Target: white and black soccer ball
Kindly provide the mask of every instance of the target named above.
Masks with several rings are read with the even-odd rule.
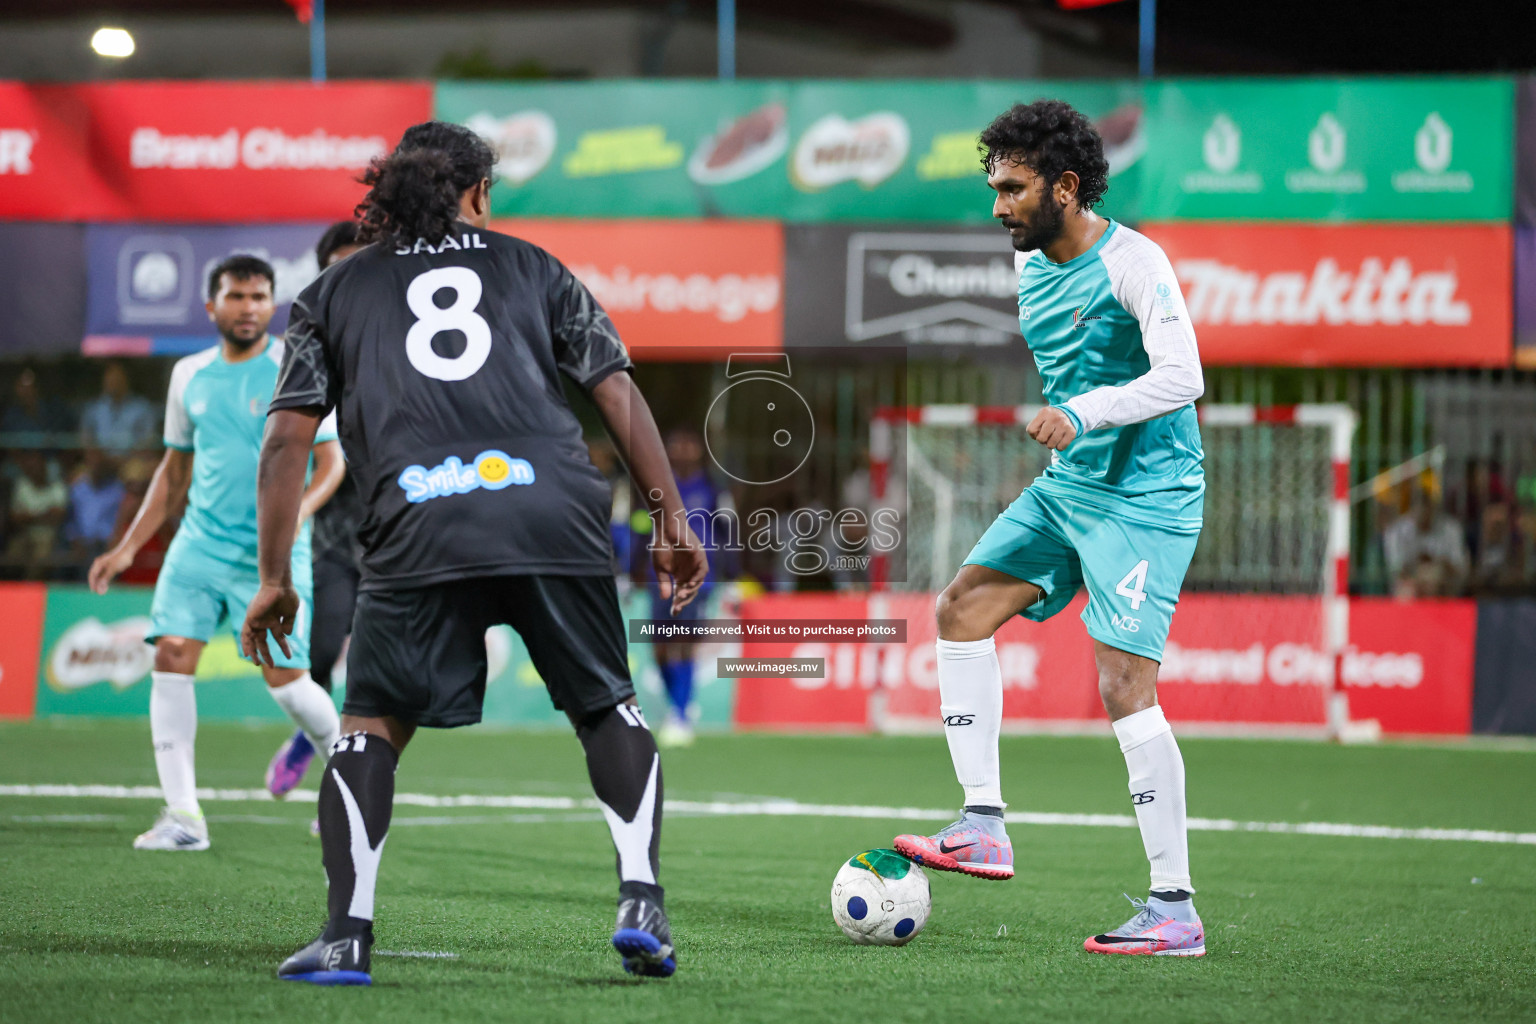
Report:
[[[931,909],[929,882],[922,868],[888,848],[859,853],[843,865],[833,880],[831,902],[834,921],[849,939],[858,944],[902,945],[912,940],[923,930]]]

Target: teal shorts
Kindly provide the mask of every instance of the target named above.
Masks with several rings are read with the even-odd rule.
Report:
[[[1043,621],[1065,608],[1086,582],[1090,600],[1082,615],[1088,634],[1106,645],[1160,662],[1183,579],[1198,541],[1198,528],[1157,525],[1123,516],[1037,485],[1028,488],[991,524],[964,562],[984,566],[1039,586],[1043,597],[1019,614],[1033,621]]]
[[[222,623],[228,623],[238,643],[247,608],[260,586],[257,573],[224,567],[221,571],[210,562],[194,566],[174,557],[174,549],[160,573],[153,597],[150,627],[145,641],[152,644],[161,636],[172,636],[208,642]],[[312,617],[312,577],[307,571],[302,576],[296,573],[294,582],[300,596],[301,604],[293,633],[287,638],[292,656],[285,656],[275,641],[268,644],[279,668],[309,669],[309,633]]]

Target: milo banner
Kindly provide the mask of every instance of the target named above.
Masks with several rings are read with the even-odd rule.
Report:
[[[1505,79],[1423,78],[1419,79],[1167,82],[1153,86],[1148,97],[1148,147],[1142,162],[1142,215],[1147,219],[1508,221],[1512,205],[1510,143],[1513,120],[1513,86]]]
[[[0,647],[0,717],[31,717],[34,702],[10,682],[36,673],[35,715],[148,716],[153,647],[144,642],[153,591],[150,587],[115,586],[105,595],[95,595],[83,586],[48,585],[45,604],[41,585],[7,585],[0,589],[0,606],[10,611],[14,628]],[[201,721],[286,721],[286,716],[269,695],[259,670],[241,657],[230,625],[226,623],[204,649],[196,677],[197,714]],[[534,727],[570,728],[564,714],[555,711],[522,642],[510,628],[501,625],[487,632],[488,683],[484,707],[485,722]],[[724,727],[730,722],[735,682],[715,678],[714,668],[720,645],[699,645],[697,663],[699,725]],[[665,717],[665,700],[649,644],[630,645],[630,667],[643,707],[657,724]],[[632,592],[625,609],[630,618],[649,616],[648,596]],[[344,664],[336,674],[338,704],[345,687]],[[40,617],[42,643],[37,647],[35,624]]]
[[[438,84],[435,116],[469,125],[490,140],[500,155],[492,210],[498,215],[598,218],[726,216],[801,221],[845,220],[987,222],[993,201],[980,169],[975,140],[983,127],[1010,105],[1046,97],[1066,99],[1095,119],[1108,144],[1112,178],[1104,210],[1126,220],[1138,217],[1138,188],[1131,172],[1146,147],[1139,88],[1131,83],[988,82],[757,82],[709,83],[631,81],[566,84]]]

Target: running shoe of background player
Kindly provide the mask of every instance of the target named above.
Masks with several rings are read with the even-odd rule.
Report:
[[[926,868],[959,872],[978,877],[995,880],[1010,880],[1014,874],[1013,850],[1001,817],[962,811],[961,818],[932,836],[902,835],[896,837],[893,844],[897,852]]]
[[[1144,901],[1127,896],[1137,912],[1133,918],[1115,930],[1088,938],[1084,944],[1085,950],[1096,953],[1167,956],[1205,956],[1203,926],[1190,901],[1182,901],[1183,907],[1153,898]],[[1189,917],[1192,921],[1178,918]]]
[[[664,748],[679,748],[691,746],[695,738],[691,723],[685,718],[669,710],[657,737],[658,745]]]
[[[268,765],[266,776],[266,786],[274,798],[281,798],[296,787],[303,778],[316,750],[302,731],[296,731],[278,750]]]
[[[370,929],[362,934],[327,941],[323,932],[318,938],[288,958],[278,969],[278,975],[281,980],[306,982],[319,985],[371,985],[370,954],[373,938]]]
[[[622,885],[615,931],[611,942],[622,958],[625,970],[632,974],[654,977],[669,977],[676,971],[676,962],[668,918],[659,902],[647,896],[632,891],[626,892]]]
[[[200,815],[194,815],[176,811],[166,806],[162,810],[151,828],[134,839],[133,848],[139,850],[162,851],[201,851],[209,849],[210,843],[206,820]]]

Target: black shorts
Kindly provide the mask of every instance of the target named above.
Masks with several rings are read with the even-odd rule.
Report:
[[[611,576],[520,575],[462,579],[420,588],[362,592],[358,597],[348,660],[344,714],[361,717],[391,717],[429,727],[455,727],[480,722],[487,679],[486,629],[504,623],[518,631],[557,708],[580,717],[620,704],[634,695],[627,659],[627,643],[615,582]]]

